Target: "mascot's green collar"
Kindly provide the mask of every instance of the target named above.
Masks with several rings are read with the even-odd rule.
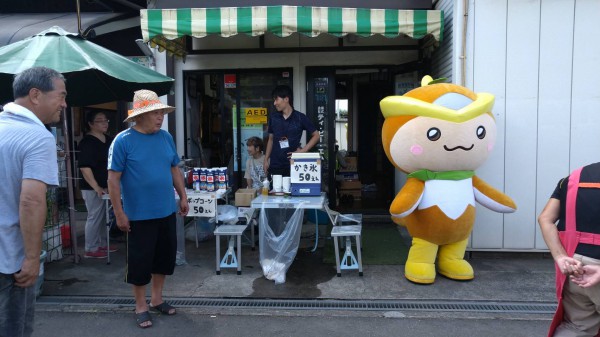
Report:
[[[462,180],[470,178],[475,175],[474,171],[464,170],[449,171],[437,172],[429,171],[431,170],[421,169],[408,174],[408,178],[415,178],[422,181],[435,180]]]

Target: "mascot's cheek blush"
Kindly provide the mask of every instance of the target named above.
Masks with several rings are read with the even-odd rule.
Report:
[[[489,152],[491,152],[493,150],[494,146],[494,145],[493,143],[489,143],[487,147]]]
[[[421,155],[423,152],[423,148],[419,145],[412,145],[410,149],[410,152],[415,155]]]

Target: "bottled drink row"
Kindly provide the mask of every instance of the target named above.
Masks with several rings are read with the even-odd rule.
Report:
[[[188,184],[191,184],[191,188],[195,191],[208,191],[206,192],[215,191],[221,189],[227,189],[229,184],[228,180],[227,167],[205,168],[200,168],[194,167],[188,174]]]

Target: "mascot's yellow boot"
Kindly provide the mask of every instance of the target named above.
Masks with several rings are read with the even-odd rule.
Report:
[[[463,259],[468,241],[466,238],[465,240],[446,245],[440,247],[438,258],[438,272],[448,278],[456,280],[472,280],[474,277],[474,272],[472,267],[468,262]]]
[[[405,267],[405,277],[412,282],[422,284],[431,284],[434,282],[436,274],[435,267],[435,262],[438,246],[425,240],[417,238],[413,238],[412,245],[410,249]]]

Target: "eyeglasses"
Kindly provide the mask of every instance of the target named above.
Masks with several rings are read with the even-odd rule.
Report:
[[[164,110],[165,109],[161,109],[157,110],[149,112],[149,114],[151,114],[155,116],[164,116],[166,114]]]
[[[107,124],[111,121],[109,120],[95,120],[94,123],[103,124]]]

